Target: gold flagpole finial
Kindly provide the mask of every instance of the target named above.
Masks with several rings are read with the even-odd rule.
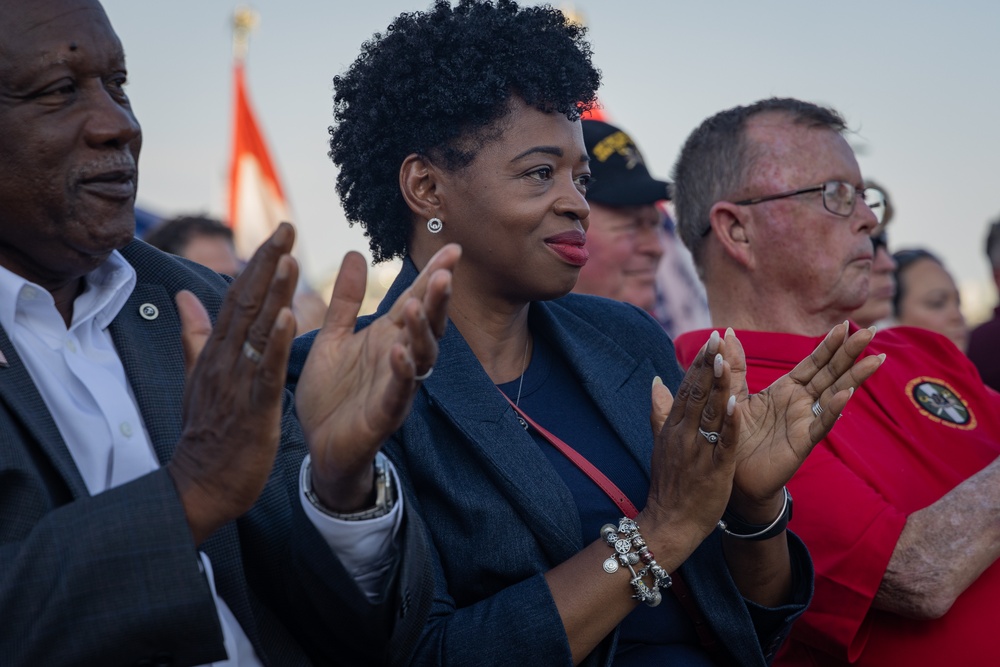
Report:
[[[244,60],[247,54],[250,34],[258,26],[260,19],[258,12],[247,6],[240,6],[234,11],[232,20],[234,57],[238,60]]]
[[[564,15],[568,22],[582,26],[586,26],[586,18],[582,11],[578,11],[571,3],[565,2],[560,5],[560,10]]]

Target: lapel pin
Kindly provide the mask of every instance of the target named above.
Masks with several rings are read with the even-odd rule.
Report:
[[[139,312],[142,318],[151,321],[156,319],[159,314],[158,308],[154,304],[148,303],[144,303],[139,308]]]

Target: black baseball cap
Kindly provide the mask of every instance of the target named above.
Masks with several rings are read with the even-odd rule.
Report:
[[[630,206],[643,205],[671,199],[671,184],[654,178],[649,174],[641,154],[631,137],[617,127],[602,121],[584,119],[582,125],[586,148],[590,158],[590,167],[594,180],[588,188],[586,198],[590,201],[611,206]]]

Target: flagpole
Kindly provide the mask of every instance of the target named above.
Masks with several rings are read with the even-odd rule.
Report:
[[[249,257],[274,229],[280,221],[291,221],[290,207],[283,190],[275,164],[268,149],[258,122],[250,106],[246,89],[245,68],[250,36],[260,23],[259,13],[249,7],[241,6],[234,10],[232,21],[234,70],[233,150],[230,169],[229,224],[233,229],[238,253],[244,258]],[[311,330],[322,325],[327,305],[311,288],[302,269],[299,274],[294,307],[299,332]],[[250,169],[240,169],[249,163]],[[297,257],[301,267],[303,258]]]
[[[233,52],[234,60],[240,64],[244,62],[246,58],[249,46],[249,39],[251,34],[259,24],[260,20],[258,12],[247,6],[239,6],[234,11],[232,20],[233,40]]]

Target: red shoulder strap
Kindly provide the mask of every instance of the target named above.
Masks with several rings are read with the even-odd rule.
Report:
[[[540,425],[532,419],[502,392],[501,392],[519,416],[534,428],[591,479],[617,505],[624,515],[632,519],[637,517],[638,511],[624,493],[602,472],[587,459],[557,436]],[[706,620],[694,601],[686,584],[678,571],[671,574],[672,584],[671,589],[680,604],[692,621],[702,646],[719,665],[727,665],[730,661],[717,642]]]

